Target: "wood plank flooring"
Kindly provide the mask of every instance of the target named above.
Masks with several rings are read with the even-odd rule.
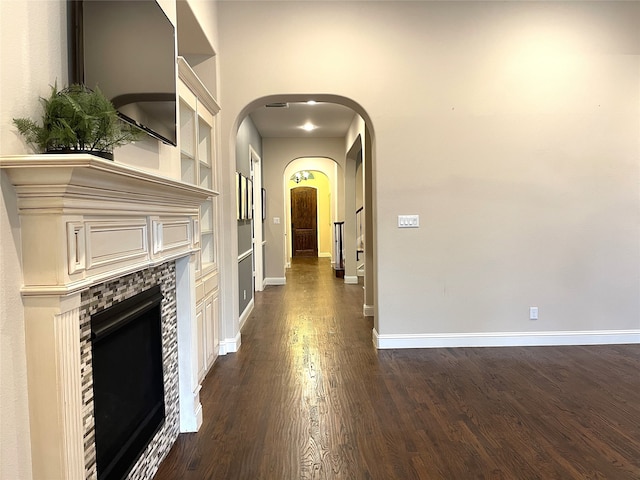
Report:
[[[255,307],[242,332],[241,351],[219,358],[203,384],[201,395],[205,418],[199,433],[181,435],[156,475],[155,480],[182,479],[254,479],[275,480],[308,479],[447,479],[581,479],[640,480],[640,345],[569,347],[485,348],[375,351],[372,344],[372,320],[362,317],[362,286],[345,284],[335,277],[326,259],[297,259],[288,275],[286,286],[272,286],[256,295]]]

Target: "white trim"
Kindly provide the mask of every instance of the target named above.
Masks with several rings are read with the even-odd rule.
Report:
[[[69,478],[82,478],[84,473],[84,451],[82,413],[83,409],[82,392],[82,377],[79,361],[80,350],[79,307],[72,310],[55,316],[53,323],[55,341],[57,345],[57,378],[61,379],[58,394],[60,404],[67,408],[62,408],[62,416],[61,421],[63,433],[62,438],[62,451],[64,455],[64,465]]]
[[[286,285],[286,277],[266,277],[264,280],[264,284],[267,285]]]
[[[331,258],[332,256],[333,255],[329,252],[320,252],[318,255],[319,258]]]
[[[578,331],[520,332],[464,333],[422,334],[380,334],[373,328],[373,342],[375,347],[379,349],[434,348],[518,346],[559,346],[582,345],[615,344],[640,344],[640,329],[624,330]]]
[[[199,397],[201,387],[198,377],[198,330],[196,315],[195,256],[179,258],[176,262],[176,299],[177,315],[179,386],[179,399],[180,429],[181,433],[198,431],[203,421],[202,407]]]
[[[345,275],[344,279],[344,283],[347,284],[358,284],[358,276],[347,276]]]
[[[221,355],[225,355],[229,353],[234,353],[238,351],[241,345],[241,334],[242,333],[238,332],[235,338],[228,338],[220,342],[220,346],[219,353]]]
[[[254,300],[252,297],[250,301],[247,305],[242,313],[239,318],[239,328],[241,331],[247,319],[252,312],[254,308]]]
[[[253,249],[250,249],[245,252],[239,255],[238,256],[238,262],[240,262],[245,259],[252,255],[253,251]]]
[[[254,260],[253,264],[254,290],[259,291],[263,291],[264,277],[263,260],[264,252],[261,246],[264,244],[263,233],[263,225],[262,212],[266,210],[262,203],[262,185],[263,187],[261,158],[253,147],[249,144],[249,153],[253,191],[252,193],[254,201],[253,208],[254,208],[252,233],[253,237]]]
[[[363,304],[363,315],[366,317],[372,317],[375,315],[374,306],[372,305]]]
[[[203,103],[207,109],[215,115],[222,109],[212,94],[201,81],[197,74],[193,70],[187,61],[182,56],[178,56],[177,58],[179,78],[195,93],[199,101]]]

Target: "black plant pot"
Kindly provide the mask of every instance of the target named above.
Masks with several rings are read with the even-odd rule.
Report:
[[[67,148],[63,149],[52,149],[45,152],[47,154],[89,154],[103,158],[107,160],[113,161],[114,157],[112,152],[103,151],[95,150],[90,150],[76,149]]]

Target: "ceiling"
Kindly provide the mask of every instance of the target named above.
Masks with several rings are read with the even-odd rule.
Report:
[[[280,106],[263,106],[250,113],[253,122],[263,138],[270,137],[288,138],[293,137],[312,137],[316,138],[337,137],[345,137],[355,115],[354,111],[350,108],[334,103],[321,102],[311,105],[305,102],[290,102]],[[308,122],[317,127],[310,131],[300,128]]]

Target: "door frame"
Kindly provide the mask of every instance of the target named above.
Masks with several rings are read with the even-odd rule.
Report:
[[[253,233],[252,237],[253,265],[254,291],[264,291],[264,263],[263,254],[264,250],[263,233],[263,224],[262,213],[263,209],[262,202],[262,167],[261,158],[251,145],[249,145],[250,172],[253,188],[253,205],[254,211],[252,217]]]

